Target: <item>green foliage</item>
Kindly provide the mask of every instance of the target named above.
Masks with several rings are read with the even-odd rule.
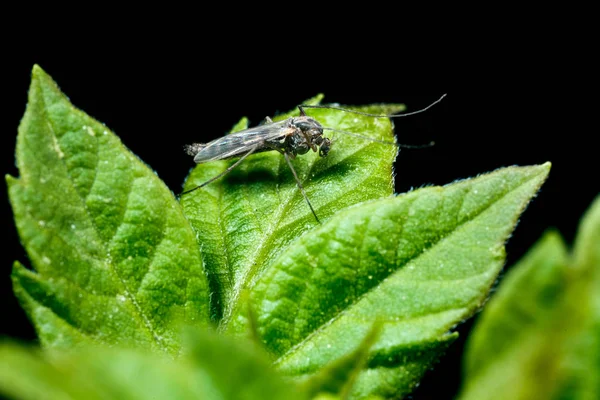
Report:
[[[269,398],[286,400],[306,399],[308,395],[293,383],[287,381],[273,370],[268,360],[252,344],[239,340],[233,340],[213,333],[194,330],[188,333],[187,344],[183,346],[183,353],[175,362],[172,358],[159,354],[130,349],[88,346],[77,352],[44,352],[11,343],[0,343],[0,394],[24,400],[53,399],[196,399],[248,400]]]
[[[34,68],[26,114],[18,130],[17,161],[21,177],[6,177],[17,227],[32,264],[33,271],[16,262],[13,271],[14,291],[35,326],[45,351],[39,354],[8,343],[1,347],[0,389],[13,397],[36,398],[35,382],[49,390],[53,398],[79,398],[90,391],[115,397],[241,398],[246,386],[249,399],[266,392],[273,398],[286,391],[326,398],[400,397],[409,393],[457,335],[450,330],[481,307],[504,262],[504,245],[520,215],[547,177],[551,165],[507,168],[442,187],[429,187],[393,196],[393,168],[397,148],[328,130],[335,143],[327,158],[311,153],[298,157],[293,163],[323,224],[315,221],[282,156],[275,152],[256,153],[222,179],[182,197],[181,205],[152,171],[125,148],[107,128],[74,107],[39,67]],[[386,141],[394,141],[391,121],[329,110],[311,109],[310,114],[325,126]],[[198,165],[186,180],[186,189],[202,183],[231,165],[230,160]],[[189,347],[182,345],[182,327],[215,327],[219,336],[199,334]],[[372,105],[358,108],[375,114],[401,111],[402,105]],[[247,336],[255,338],[267,352],[248,351]],[[244,129],[248,122],[243,118],[234,130]]]
[[[35,270],[31,272],[15,262],[13,277],[15,293],[36,327],[41,342],[47,346],[68,348],[85,343],[134,345],[175,354],[179,347],[179,323],[195,325],[208,320],[208,290],[200,253],[193,233],[172,193],[153,172],[122,145],[118,138],[103,125],[72,106],[48,75],[36,66],[33,71],[28,106],[19,128],[16,155],[21,178],[6,177],[18,232]]]
[[[484,310],[469,339],[465,360],[465,379],[461,399],[600,399],[600,196],[582,219],[573,254],[569,254],[561,237],[555,231],[548,231],[521,261],[515,265],[503,280],[498,291]]]
[[[215,296],[212,318],[222,325],[227,325],[233,311],[238,305],[240,291],[247,287],[263,272],[278,254],[297,238],[318,224],[298,189],[292,174],[281,154],[274,151],[254,155],[222,179],[181,198],[183,208],[199,238],[208,273],[211,291]],[[334,133],[334,145],[329,157],[321,158],[313,152],[297,157],[293,162],[299,177],[307,177],[303,182],[306,192],[320,219],[326,221],[339,210],[364,201],[393,195],[393,164],[397,151],[396,147]],[[381,140],[394,141],[391,122],[387,119],[377,119],[345,113],[311,109],[311,114],[325,126],[347,131],[356,132]],[[195,187],[222,172],[235,161],[221,161],[197,165],[185,182],[185,190]],[[247,120],[243,118],[232,130],[233,132],[247,128]],[[390,111],[387,106],[371,106],[370,112]],[[294,111],[274,118],[275,121],[298,114]],[[319,96],[304,103],[314,104],[321,100]]]
[[[549,165],[532,167],[508,168],[443,187],[424,188],[407,194],[366,203],[340,211],[325,224],[307,233],[291,244],[260,277],[250,290],[261,336],[266,346],[276,358],[276,365],[288,374],[300,376],[313,373],[356,347],[367,333],[374,320],[384,321],[383,331],[375,345],[369,367],[357,380],[356,395],[376,394],[386,396],[410,392],[425,371],[455,337],[449,329],[473,314],[482,304],[504,261],[504,243],[513,228],[519,214],[547,176]],[[242,332],[245,328],[245,313],[239,311],[232,319],[229,331]]]

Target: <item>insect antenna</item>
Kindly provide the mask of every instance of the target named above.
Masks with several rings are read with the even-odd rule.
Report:
[[[437,100],[422,109],[411,112],[399,114],[383,114],[385,115],[362,112],[335,106],[319,105],[303,105],[299,106],[300,112],[302,115],[306,115],[303,108],[317,108],[337,110],[355,114],[377,118],[393,118],[404,117],[424,112],[438,103],[447,95],[445,93]],[[340,133],[351,136],[374,142],[392,145],[400,148],[415,149],[427,148],[432,146],[436,143],[432,142],[422,145],[407,145],[394,142],[381,140],[358,134],[341,130],[338,130],[333,128],[323,127],[324,130],[328,130],[333,132]]]
[[[304,114],[304,108],[314,108],[327,109],[338,110],[360,115],[373,117],[376,118],[392,118],[405,117],[421,113],[429,109],[441,101],[446,95],[445,93],[437,100],[422,109],[406,113],[398,114],[385,114],[383,115],[363,112],[344,108],[335,106],[319,105],[302,105],[298,106],[300,110],[301,114]]]
[[[345,131],[327,127],[323,127],[323,130],[328,130],[333,132],[340,133],[347,135],[378,143],[389,144],[401,148],[417,149],[430,147],[436,145],[433,141],[427,144],[421,145],[411,145],[401,144],[394,142],[376,139],[367,136]]]

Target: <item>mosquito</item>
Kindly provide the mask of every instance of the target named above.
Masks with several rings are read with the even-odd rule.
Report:
[[[185,153],[194,157],[194,162],[200,164],[220,160],[226,160],[240,157],[237,161],[216,176],[189,190],[182,192],[181,195],[185,195],[203,187],[224,176],[241,164],[244,160],[252,154],[269,151],[276,151],[282,154],[295,179],[297,186],[308,205],[317,222],[321,223],[292,164],[293,159],[310,151],[317,152],[320,157],[326,157],[331,150],[332,140],[324,136],[325,130],[348,135],[375,142],[393,145],[402,148],[415,148],[430,147],[433,143],[422,146],[413,146],[398,144],[394,142],[379,140],[355,133],[343,131],[322,126],[317,120],[307,115],[304,109],[313,108],[332,109],[375,118],[392,118],[405,117],[423,112],[440,102],[446,94],[423,109],[407,113],[383,115],[367,113],[334,106],[322,105],[298,105],[300,116],[292,117],[274,123],[271,118],[267,117],[262,125],[242,130],[214,140],[208,143],[196,143],[184,146]]]

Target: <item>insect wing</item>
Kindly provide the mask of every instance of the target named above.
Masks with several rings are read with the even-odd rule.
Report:
[[[214,140],[206,144],[194,157],[194,162],[199,163],[204,163],[219,160],[223,160],[243,155],[258,145],[257,152],[271,149],[265,146],[265,142],[277,142],[283,140],[288,132],[289,119],[243,130]]]

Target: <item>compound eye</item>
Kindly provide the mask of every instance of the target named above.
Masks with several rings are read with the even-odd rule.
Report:
[[[331,140],[326,138],[323,138],[322,143],[319,149],[319,153],[320,157],[326,157],[328,154],[331,148]]]

